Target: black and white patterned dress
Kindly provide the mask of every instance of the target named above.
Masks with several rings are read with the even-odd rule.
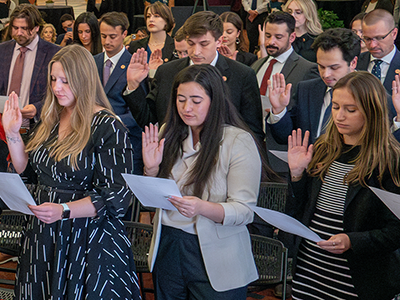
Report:
[[[78,157],[79,170],[73,168],[68,157],[56,163],[49,155],[49,145],[43,145],[30,154],[30,160],[37,174],[40,185],[35,195],[38,204],[49,202],[61,203],[77,200],[90,195],[98,215],[94,218],[83,218],[57,221],[51,224],[45,224],[35,217],[31,218],[25,235],[17,273],[16,299],[31,299],[35,300],[48,299],[106,299],[140,299],[133,257],[123,224],[120,219],[125,213],[131,199],[131,195],[120,173],[131,173],[133,166],[133,151],[124,126],[104,110],[95,114],[92,124],[92,136],[88,144]],[[57,138],[58,124],[49,138],[49,144]]]

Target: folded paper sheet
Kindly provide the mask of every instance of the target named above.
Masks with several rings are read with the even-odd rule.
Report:
[[[8,206],[10,210],[21,212],[25,214],[33,215],[32,211],[28,207],[28,205],[32,205],[36,206],[35,202],[19,175],[14,173],[8,173],[0,172],[0,196],[4,203]]]
[[[283,213],[276,211],[268,209],[255,206],[251,206],[251,208],[254,212],[266,222],[277,228],[286,232],[297,235],[315,242],[318,242],[322,240],[318,235],[303,224],[297,220]]]
[[[398,194],[393,193],[377,188],[373,187],[369,187],[380,199],[393,213],[396,217],[400,219],[400,195]]]
[[[182,197],[182,196],[174,180],[154,177],[134,175],[132,174],[122,174],[123,177],[132,191],[139,200],[143,206],[148,207],[161,208],[169,210],[178,210],[167,200],[168,196],[177,196]]]

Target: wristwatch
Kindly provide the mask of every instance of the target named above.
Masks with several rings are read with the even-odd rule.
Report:
[[[61,204],[63,207],[62,217],[61,215],[62,220],[68,220],[70,217],[70,210],[67,204],[66,203],[62,203]]]

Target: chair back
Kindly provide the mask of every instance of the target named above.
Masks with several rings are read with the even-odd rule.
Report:
[[[257,206],[260,207],[269,209],[281,212],[285,211],[286,202],[288,191],[288,183],[264,182],[260,182],[260,189],[258,198],[257,202]]]

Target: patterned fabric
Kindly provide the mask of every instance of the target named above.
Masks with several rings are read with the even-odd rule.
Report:
[[[313,242],[307,240],[303,240],[298,253],[296,274],[293,280],[293,299],[321,299],[325,300],[336,299],[350,300],[351,299],[357,299],[357,295],[352,280],[347,260],[343,255],[336,255],[322,249]],[[311,221],[310,229],[317,233],[321,238],[327,240],[333,235],[343,233],[343,216],[345,200],[348,188],[348,185],[343,183],[343,177],[355,166],[335,161],[330,167],[327,175],[325,176],[317,202],[316,210]]]
[[[125,213],[131,199],[131,195],[120,173],[131,173],[133,164],[133,152],[126,130],[119,121],[103,111],[95,114],[92,124],[92,137],[88,144],[78,157],[78,170],[71,166],[69,156],[57,163],[49,155],[51,142],[57,139],[58,125],[54,128],[48,144],[41,146],[30,154],[31,162],[38,176],[40,185],[35,195],[38,204],[46,202],[63,203],[76,200],[89,195],[99,215],[94,218],[83,218],[57,221],[51,224],[45,224],[35,217],[31,218],[25,235],[17,273],[17,280],[15,289],[16,299],[94,299],[140,299],[132,252],[121,218]]]
[[[384,62],[381,60],[378,59],[374,60],[374,65],[372,70],[371,73],[375,76],[380,80],[381,80],[381,69],[380,65]]]

